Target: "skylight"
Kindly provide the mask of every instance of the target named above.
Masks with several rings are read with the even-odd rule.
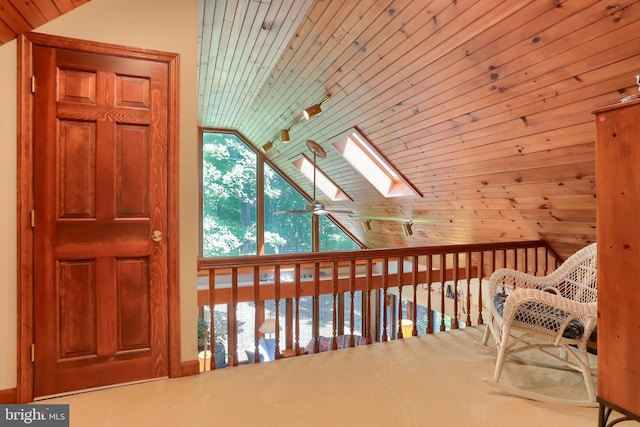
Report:
[[[337,185],[318,168],[316,168],[316,186],[332,201],[336,201],[351,200]],[[314,179],[314,166],[312,161],[303,154],[301,158],[293,162],[294,166],[300,170],[312,183]]]
[[[342,137],[336,142],[333,145],[353,167],[377,189],[383,196],[387,198],[407,196],[421,196],[413,187],[410,183],[403,178],[386,160],[356,129],[352,129],[346,136]]]

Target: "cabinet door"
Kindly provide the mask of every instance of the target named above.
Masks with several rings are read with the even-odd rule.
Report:
[[[597,216],[598,267],[598,398],[636,414],[640,414],[640,394],[638,390],[640,379],[640,102],[612,106],[596,111],[596,139]]]

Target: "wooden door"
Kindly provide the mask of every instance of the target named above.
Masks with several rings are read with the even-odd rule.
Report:
[[[34,330],[35,342],[34,397],[133,381],[168,376],[168,371],[167,187],[168,65],[162,62],[34,45],[33,58],[35,79],[34,112]]]

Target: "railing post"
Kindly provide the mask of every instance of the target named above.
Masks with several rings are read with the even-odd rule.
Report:
[[[468,327],[472,325],[471,316],[471,282],[472,260],[472,255],[469,251],[466,254],[466,262],[465,271],[467,287],[466,296],[466,312],[467,310],[466,326]],[[480,312],[482,307],[479,307]]]
[[[402,305],[402,301],[403,279],[404,271],[403,258],[399,257],[396,259],[397,267],[397,275],[398,297],[399,302],[398,307],[398,314],[397,337],[400,339],[404,338],[402,327],[403,314]]]
[[[332,337],[333,337],[332,344],[332,350],[337,350],[337,337],[338,333],[337,329],[338,321],[338,301],[337,297],[338,291],[338,261],[334,261],[332,267],[333,267],[332,276],[332,286],[333,308],[333,314]]]
[[[482,325],[483,323],[482,309],[483,305],[483,297],[482,299],[483,291],[484,265],[484,251],[480,251],[479,269],[478,280],[479,280],[478,287],[478,325]]]
[[[441,291],[441,314],[440,331],[445,331],[446,329],[445,323],[446,303],[445,297],[446,295],[446,254],[440,254],[440,280],[442,288]]]
[[[430,334],[434,332],[433,327],[433,321],[432,298],[433,270],[433,255],[429,254],[427,257],[427,293],[427,321],[426,334]]]
[[[319,263],[315,261],[313,272],[313,278],[312,278],[314,287],[313,296],[312,302],[313,302],[312,318],[313,330],[313,335],[315,343],[314,346],[314,353],[317,353],[319,350],[319,344],[318,339],[320,335],[319,330],[320,317],[319,304],[320,293],[319,292]]]
[[[384,257],[382,261],[382,272],[383,294],[383,314],[382,337],[381,336],[382,343],[388,341],[387,327],[388,327],[387,305],[388,283],[388,258]]]
[[[260,362],[259,353],[259,345],[260,333],[259,328],[261,324],[263,317],[260,312],[261,308],[259,294],[260,276],[259,267],[254,265],[253,270],[253,294],[255,311],[254,314],[255,321],[254,322],[254,363]]]
[[[300,334],[300,319],[299,315],[300,309],[300,279],[301,273],[300,268],[300,264],[296,263],[294,267],[294,275],[295,297],[295,303],[294,301],[295,309],[295,342],[294,346],[295,354],[298,355],[300,354],[300,348],[299,344]]]
[[[229,366],[238,366],[237,339],[237,316],[238,294],[238,267],[232,267],[231,288],[231,309],[228,314],[228,334],[229,356]]]
[[[417,297],[418,275],[419,258],[415,254],[412,259],[412,276],[411,283],[413,287],[413,302],[414,304],[412,312],[412,321],[413,325],[412,332],[412,336],[418,336],[417,323]]]
[[[372,262],[371,258],[367,258],[366,261],[366,298],[363,298],[363,312],[366,317],[366,321],[364,318],[363,320],[366,326],[365,334],[367,338],[367,344],[371,344],[372,341],[371,336],[371,301],[372,279]]]
[[[280,280],[280,265],[278,264],[274,266],[274,293],[275,315],[275,355],[276,359],[281,359],[280,344]]]
[[[210,316],[209,335],[205,334],[204,343],[204,364],[209,363],[209,369],[212,370],[216,369],[215,358],[215,286],[215,269],[211,269],[209,272],[209,310]],[[207,351],[210,351],[211,357],[207,358]],[[212,347],[208,341],[212,341],[214,346]]]
[[[458,323],[459,313],[458,307],[459,303],[458,294],[458,284],[459,276],[458,272],[459,264],[459,253],[455,252],[453,255],[453,277],[454,287],[453,291],[454,295],[453,294],[454,304],[454,311],[451,328],[454,329],[458,329],[459,327]]]
[[[356,265],[355,260],[351,260],[350,263],[349,275],[350,301],[350,338],[349,347],[355,347],[354,327],[355,329],[355,287],[356,269]]]

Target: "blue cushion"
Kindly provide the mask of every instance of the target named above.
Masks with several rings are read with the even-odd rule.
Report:
[[[259,362],[271,361],[275,360],[275,352],[276,346],[275,339],[270,339],[260,338],[258,343],[259,357]],[[248,363],[254,363],[254,358],[255,352],[251,350],[245,350],[248,359]]]
[[[578,319],[571,319],[563,332],[563,337],[570,339],[578,339],[584,334],[584,327]],[[494,298],[494,305],[500,316],[503,316],[504,304],[508,294],[498,292]],[[569,316],[569,314],[559,309],[553,309],[556,316],[561,318],[565,318]],[[523,308],[534,311],[538,303],[527,303],[523,305]],[[522,321],[523,316],[521,312],[516,312],[515,319]],[[553,326],[555,330],[559,329],[561,323],[558,322]]]

